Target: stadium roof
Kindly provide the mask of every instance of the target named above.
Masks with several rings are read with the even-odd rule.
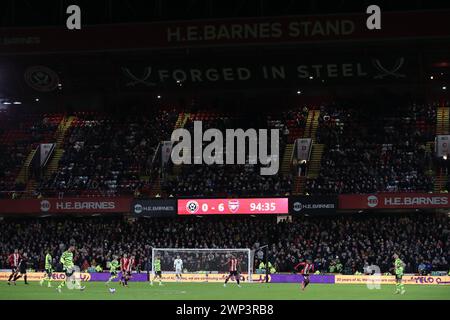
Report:
[[[64,95],[91,93],[110,96],[123,93],[128,100],[130,95],[147,94],[154,96],[168,91],[177,99],[189,92],[216,95],[215,90],[233,91],[239,94],[256,89],[258,97],[275,89],[279,98],[279,90],[295,95],[298,90],[323,94],[339,87],[374,87],[381,85],[393,88],[398,84],[414,92],[423,92],[415,86],[428,84],[440,89],[448,80],[450,24],[450,4],[434,1],[376,1],[385,13],[383,17],[384,29],[371,33],[365,27],[365,9],[370,1],[361,1],[358,6],[352,1],[298,1],[244,0],[223,2],[194,0],[178,2],[172,0],[122,1],[46,1],[0,0],[0,25],[12,27],[0,29],[0,71],[3,75],[0,81],[0,102],[18,99],[32,101]],[[81,5],[83,27],[81,31],[70,31],[65,28],[65,7],[71,4]],[[322,31],[324,26],[332,33],[312,35],[301,32],[292,36],[290,26],[305,22],[318,25]],[[214,35],[232,35],[223,38],[210,40],[202,37],[208,25],[216,27]],[[233,35],[236,26],[247,32],[249,36],[242,39]],[[352,24],[351,32],[341,33],[346,23]],[[195,29],[196,38],[190,41],[191,29]],[[267,24],[271,27],[269,37],[265,34]],[[179,76],[187,81],[176,81]],[[213,70],[208,79],[206,72]],[[286,73],[282,79],[276,75]]]

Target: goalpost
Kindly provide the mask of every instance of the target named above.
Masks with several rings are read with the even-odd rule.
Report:
[[[183,262],[183,273],[196,274],[229,274],[227,262],[231,254],[238,259],[240,263],[240,272],[247,282],[252,282],[254,258],[254,250],[246,248],[222,249],[170,248],[152,248],[151,261],[151,274],[154,275],[154,267],[153,262],[156,256],[160,255],[162,273],[174,273],[174,260],[179,256]]]

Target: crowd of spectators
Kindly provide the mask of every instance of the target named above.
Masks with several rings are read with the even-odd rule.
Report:
[[[53,137],[58,127],[61,116],[60,114],[43,114],[13,112],[3,114],[0,120],[0,198],[11,198],[12,195],[25,189],[25,183],[15,181],[25,160],[32,150],[40,143],[53,142]]]
[[[57,171],[48,176],[38,178],[37,193],[43,196],[97,194],[107,195],[128,194],[140,194],[143,189],[147,195],[160,178],[162,195],[170,196],[206,196],[227,194],[252,195],[287,195],[292,192],[294,181],[292,174],[267,176],[260,175],[260,165],[245,164],[235,165],[189,165],[173,166],[170,162],[162,168],[157,148],[161,141],[169,140],[179,113],[174,110],[126,114],[80,112],[75,114],[75,120],[67,131],[62,147],[64,151]],[[412,104],[411,106],[379,111],[365,107],[356,108],[341,104],[321,107],[316,142],[325,145],[318,177],[307,180],[305,190],[309,194],[360,193],[408,191],[427,192],[433,191],[436,162],[427,143],[434,140],[436,121],[436,106]],[[0,133],[0,196],[10,196],[11,190],[20,191],[26,188],[24,184],[16,184],[16,178],[33,145],[47,140],[54,142],[54,134],[59,122],[42,115],[35,115],[13,123],[16,127]],[[212,127],[223,131],[232,128],[280,128],[279,164],[281,165],[286,145],[303,136],[308,117],[309,108],[303,107],[277,113],[253,115],[250,119],[243,114],[233,115],[204,112],[192,113],[184,127],[192,132],[194,120],[202,120],[203,132]],[[12,142],[4,137],[11,137],[10,132],[16,132]]]
[[[7,268],[7,257],[16,247],[29,255],[32,269],[42,270],[46,248],[50,248],[58,271],[61,267],[58,263],[61,253],[70,245],[75,245],[77,249],[74,262],[84,270],[89,270],[95,266],[106,269],[113,255],[132,254],[136,256],[138,270],[147,270],[152,247],[163,248],[250,248],[255,250],[255,267],[264,259],[264,251],[259,248],[265,244],[269,245],[269,260],[278,272],[292,272],[294,264],[305,259],[313,260],[316,269],[323,273],[336,272],[351,274],[364,271],[364,267],[370,264],[378,265],[383,273],[391,271],[393,264],[392,255],[397,252],[406,264],[406,273],[424,272],[423,266],[429,271],[448,271],[450,259],[450,218],[446,215],[417,213],[399,214],[337,216],[325,217],[296,217],[290,222],[279,222],[273,217],[222,217],[206,218],[188,217],[181,219],[160,218],[156,219],[141,218],[135,219],[121,217],[61,218],[30,218],[26,219],[6,218],[0,221],[0,269]],[[206,266],[187,264],[191,271],[201,271]]]
[[[233,165],[223,164],[214,164],[210,165],[202,164],[186,164],[182,165],[177,168],[169,166],[167,169],[170,174],[161,182],[162,190],[165,194],[175,196],[213,196],[234,195],[253,196],[262,194],[275,196],[280,195],[289,195],[292,189],[292,176],[283,176],[279,173],[274,175],[260,175],[261,164],[249,164],[248,148],[245,156],[246,164],[237,164]],[[262,125],[257,123],[249,123],[249,119],[237,118],[232,118],[228,116],[223,116],[216,118],[202,119],[202,128],[203,132],[211,128],[217,129],[221,131],[225,137],[225,130],[242,128],[244,131],[248,128],[254,127],[259,129],[284,128],[283,121],[277,121],[271,117],[269,122],[264,116]],[[287,135],[281,134],[279,137],[279,170],[281,165],[281,160],[287,141]],[[195,116],[194,118],[187,121],[184,128],[190,132],[193,138]],[[224,152],[230,152],[226,148],[224,140]],[[267,144],[270,146],[270,133]],[[194,163],[193,154],[191,158],[191,163]],[[203,148],[209,143],[204,142]],[[223,154],[223,159],[225,163],[225,154]]]
[[[187,166],[178,174],[162,182],[162,189],[170,195],[177,196],[228,196],[232,195],[247,196],[267,195],[278,196],[289,195],[292,188],[292,176],[272,175],[260,175],[260,166],[247,164],[245,165],[195,165]]]
[[[110,195],[121,194],[132,194],[142,186],[140,175],[150,175],[155,154],[160,142],[169,138],[178,116],[176,112],[162,110],[151,114],[145,113],[138,115],[119,116],[91,114],[77,114],[74,124],[69,128],[63,148],[64,153],[60,161],[58,170],[48,178],[41,181],[38,189],[44,193],[54,191],[63,192],[67,195],[72,193],[77,195],[82,191],[99,192]]]
[[[330,106],[322,108],[317,135],[317,142],[325,145],[319,176],[315,179],[308,180],[306,189],[309,194],[358,193],[368,193],[380,191],[393,192],[408,191],[427,192],[432,191],[434,186],[433,169],[433,150],[427,150],[427,142],[434,141],[436,114],[435,107],[427,105],[412,105],[405,109],[400,108],[389,111],[377,113],[364,109]]]

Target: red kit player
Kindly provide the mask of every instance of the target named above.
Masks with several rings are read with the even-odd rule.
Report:
[[[231,255],[227,263],[229,268],[229,274],[226,278],[225,280],[224,287],[226,287],[226,285],[229,280],[229,279],[233,277],[236,281],[239,288],[240,286],[240,277],[238,269],[239,269],[239,261],[235,256]]]
[[[8,285],[12,284],[11,283],[11,280],[13,280],[14,285],[16,284],[15,280],[16,276],[19,272],[19,263],[21,259],[18,249],[15,249],[13,253],[8,257],[8,262],[12,270],[12,272],[9,277],[8,281]]]
[[[302,283],[302,290],[305,290],[306,286],[310,283],[309,275],[310,277],[310,272],[314,272],[314,266],[311,262],[310,260],[306,260],[306,262],[301,262],[297,264],[294,268],[295,270],[299,270],[300,267],[301,269],[300,273],[303,275],[304,280]]]

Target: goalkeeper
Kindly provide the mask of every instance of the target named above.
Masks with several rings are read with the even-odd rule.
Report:
[[[65,282],[69,283],[69,278],[70,278],[74,275],[75,271],[75,266],[73,260],[73,254],[75,250],[75,246],[70,246],[68,250],[64,252],[61,256],[60,261],[62,263],[64,272],[66,277],[65,281],[62,281],[60,285],[57,287],[57,291],[61,294],[61,288],[67,283]],[[85,287],[78,284],[75,287],[76,289],[83,290],[85,289]],[[70,279],[72,285],[75,285],[75,281],[74,279]]]

